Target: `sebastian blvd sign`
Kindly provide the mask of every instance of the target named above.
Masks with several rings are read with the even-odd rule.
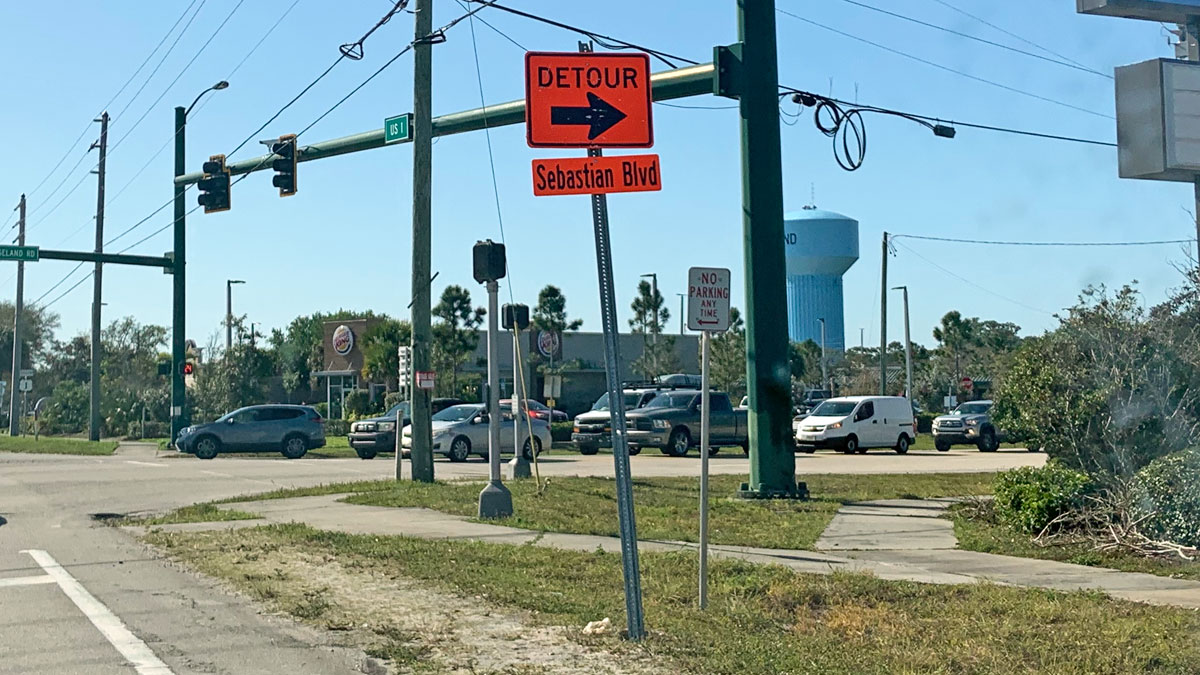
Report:
[[[608,147],[647,148],[653,145],[649,59],[648,54],[527,52],[526,57],[526,112],[527,140],[530,147]]]
[[[658,155],[638,155],[634,156],[621,156],[545,159],[537,159],[532,161],[534,194],[540,196],[617,193],[618,192],[661,191],[661,177]]]

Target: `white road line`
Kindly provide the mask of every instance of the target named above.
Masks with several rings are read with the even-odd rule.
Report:
[[[130,631],[120,619],[92,595],[44,550],[25,550],[43,569],[123,657],[142,675],[173,675],[168,666],[158,658],[148,646]]]
[[[279,487],[279,485],[275,483],[247,477],[235,476],[230,474],[207,470],[202,470],[199,472],[206,474],[231,479],[253,482],[274,487]]]
[[[8,578],[0,578],[0,588],[22,586],[48,584],[56,583],[55,579],[48,575],[40,575],[36,576],[32,576]]]
[[[155,463],[145,462],[134,460],[126,460],[127,463],[136,465],[147,466],[158,468],[166,468],[166,465],[161,463]]]

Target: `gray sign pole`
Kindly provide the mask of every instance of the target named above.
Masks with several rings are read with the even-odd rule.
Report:
[[[644,636],[644,625],[636,533],[624,404],[619,370],[618,329],[606,196],[592,194],[592,199],[600,300],[605,350],[605,366],[611,415],[612,443],[617,493],[617,499],[629,638],[640,641]],[[599,157],[603,154],[598,148],[588,149],[588,157]]]
[[[489,303],[487,317],[488,323],[487,336],[488,385],[486,407],[488,418],[489,484],[480,492],[478,504],[478,518],[485,519],[510,517],[513,513],[511,494],[501,481],[501,439],[500,435],[501,415],[499,407],[499,362],[498,339],[499,335],[498,318],[498,284],[495,280],[486,282]]]
[[[702,352],[701,383],[701,448],[700,510],[699,551],[699,607],[704,610],[707,606],[708,592],[708,497],[710,442],[710,392],[709,381],[710,331],[703,331],[701,335]]]

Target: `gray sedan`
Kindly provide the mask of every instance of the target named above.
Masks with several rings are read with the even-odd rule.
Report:
[[[443,454],[455,462],[465,461],[473,454],[486,457],[488,453],[488,416],[484,404],[463,404],[446,408],[432,417],[432,439],[434,452]],[[518,420],[523,454],[531,460],[534,452],[540,454],[544,448],[549,448],[552,442],[548,424],[535,418],[531,420],[532,442],[529,434],[530,420],[523,416]],[[514,448],[514,422],[510,411],[502,411],[500,438],[502,453],[512,453]],[[405,456],[409,455],[412,445],[410,424],[403,430],[402,449]]]

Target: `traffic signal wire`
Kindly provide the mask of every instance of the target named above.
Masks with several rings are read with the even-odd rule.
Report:
[[[969,279],[953,272],[924,256],[902,243],[897,242],[897,245],[936,269],[959,281],[997,298],[1026,309],[1053,317],[1054,313],[1028,304],[988,289]],[[888,239],[895,239],[894,235]]]
[[[892,234],[891,239],[903,238],[938,242],[983,245],[1037,247],[1126,247],[1177,244],[1190,244],[1196,242],[1195,238],[1162,240],[1099,242],[1077,241],[1017,241],[983,240],[903,234]]]
[[[530,50],[506,33],[497,28],[485,19],[481,17],[473,17],[478,21],[523,51],[530,51]],[[467,6],[465,0],[456,0],[457,4],[466,12]]]
[[[855,0],[842,0],[842,2],[909,22],[918,25],[934,29],[966,39],[1043,61],[1079,71],[1090,73],[1112,80],[1114,76],[1080,64],[1059,58],[1051,57],[1021,49],[932,23]]]
[[[868,44],[885,51],[959,76],[996,87],[1009,92],[1056,105],[1091,115],[1112,120],[1114,116],[1043,95],[1038,94],[996,81],[974,75],[867,39],[861,36],[852,34],[777,7],[777,12],[795,19],[859,42]]]

